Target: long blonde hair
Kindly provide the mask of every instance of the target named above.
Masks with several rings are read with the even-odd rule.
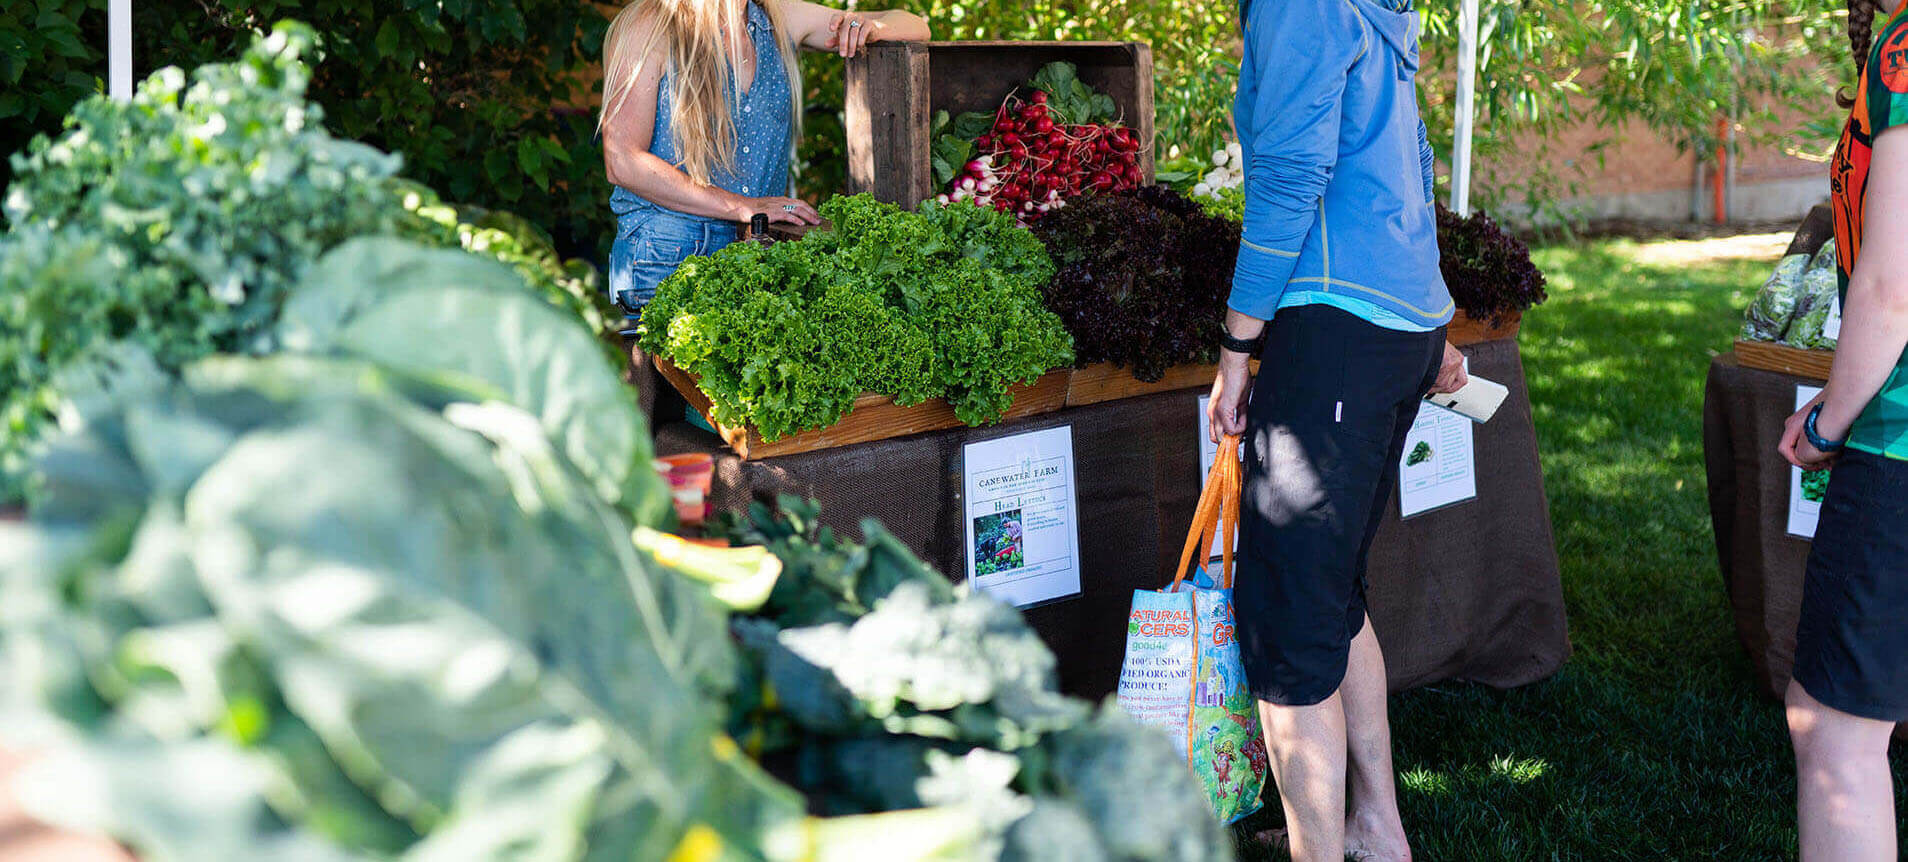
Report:
[[[734,171],[737,132],[730,113],[729,96],[741,76],[743,56],[734,50],[747,39],[747,4],[756,0],[637,0],[624,7],[613,20],[604,41],[605,83],[598,132],[613,113],[621,108],[650,62],[657,58],[658,42],[667,50],[659,58],[666,63],[672,108],[671,125],[679,167],[697,184],[707,186],[716,170]],[[768,16],[789,82],[792,140],[799,135],[803,91],[793,45],[777,0],[763,0],[760,4]],[[653,22],[654,29],[645,45],[634,45],[639,21]],[[763,58],[755,58],[758,78]]]

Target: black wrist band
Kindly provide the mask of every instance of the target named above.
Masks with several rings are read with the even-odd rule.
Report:
[[[1817,403],[1807,416],[1804,427],[1805,434],[1811,445],[1824,454],[1834,453],[1844,448],[1846,441],[1828,441],[1821,436],[1817,429],[1818,418],[1825,404]]]
[[[1221,347],[1228,351],[1253,356],[1258,355],[1266,337],[1263,332],[1258,336],[1252,339],[1241,339],[1231,335],[1229,331],[1222,331],[1220,339]]]

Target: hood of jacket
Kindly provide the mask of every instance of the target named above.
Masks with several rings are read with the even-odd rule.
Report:
[[[1418,36],[1420,18],[1416,9],[1400,13],[1375,0],[1347,0],[1377,35],[1384,50],[1397,60],[1400,77],[1408,79],[1414,76],[1419,68]],[[1370,49],[1379,50],[1381,44],[1373,44]]]

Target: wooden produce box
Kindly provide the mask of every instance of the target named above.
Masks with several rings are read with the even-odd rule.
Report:
[[[695,377],[664,359],[655,359],[657,370],[717,432],[740,458],[750,460],[827,449],[962,426],[951,406],[936,398],[910,407],[897,406],[889,397],[870,393],[861,396],[847,415],[833,426],[799,432],[774,441],[766,441],[752,428],[727,426],[714,420],[710,399],[700,390]],[[1002,422],[1053,412],[1065,406],[1072,369],[1055,369],[1028,385],[1016,385],[1010,390],[1014,400],[1002,418]]]
[[[1067,390],[1066,405],[1072,407],[1193,388],[1211,388],[1217,373],[1217,365],[1183,365],[1168,369],[1159,381],[1148,383],[1136,379],[1129,369],[1109,363],[1097,363],[1074,370]]]
[[[1153,180],[1154,102],[1153,62],[1149,45],[1138,42],[1028,42],[966,41],[872,44],[846,63],[846,123],[849,163],[849,193],[867,192],[879,199],[911,208],[938,193],[931,167],[932,119],[935,113],[994,112],[1009,92],[1032,78],[1042,66],[1058,60],[1075,64],[1081,81],[1112,98],[1125,125],[1134,129],[1142,144],[1139,165],[1147,184]]]
[[[1735,346],[1738,359],[1742,366],[1800,377],[1827,381],[1836,354],[1832,351],[1807,350],[1769,342],[1737,341]]]
[[[1522,312],[1514,312],[1505,316],[1503,323],[1493,327],[1489,320],[1472,318],[1460,310],[1447,329],[1447,340],[1452,344],[1460,347],[1507,338],[1515,338],[1521,330]]]
[[[1066,405],[1074,407],[1185,389],[1210,387],[1217,373],[1217,366],[1201,364],[1179,366],[1169,369],[1159,381],[1148,383],[1137,380],[1128,369],[1108,363],[1096,363],[1075,370],[1068,387]],[[1487,321],[1470,318],[1460,311],[1448,329],[1447,339],[1459,347],[1516,336],[1521,328],[1521,312],[1508,315],[1501,325],[1493,327]],[[1255,375],[1258,362],[1252,363]]]

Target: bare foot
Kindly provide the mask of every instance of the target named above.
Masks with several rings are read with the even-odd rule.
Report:
[[[1387,826],[1377,819],[1354,815],[1346,821],[1346,856],[1358,862],[1411,862],[1412,856],[1408,841],[1400,826],[1394,822]]]

